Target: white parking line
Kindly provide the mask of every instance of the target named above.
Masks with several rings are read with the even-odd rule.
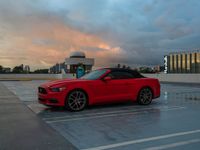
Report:
[[[130,108],[125,110],[119,110],[121,109],[114,111],[109,111],[101,112],[93,113],[89,111],[88,112],[88,113],[79,114],[77,115],[78,114],[69,115],[54,117],[49,117],[43,118],[43,120],[47,120],[48,122],[48,120],[61,119],[65,119],[75,117],[93,116],[94,115],[103,115],[116,113],[131,112],[138,112],[139,109],[140,113],[142,111],[149,110],[158,109],[162,109],[177,108],[181,108],[179,107],[183,108],[180,106],[176,106],[177,105],[173,106],[167,106],[151,107],[146,108],[138,107],[128,107],[126,108]],[[124,108],[123,106],[122,108]],[[136,108],[138,109],[135,109]]]
[[[147,148],[143,150],[160,150],[172,148],[176,147],[190,144],[195,143],[196,143],[200,142],[200,139],[194,139],[190,140],[184,141],[168,144],[159,146]]]
[[[152,141],[164,139],[169,138],[180,136],[182,136],[192,134],[199,133],[200,131],[200,130],[193,130],[191,131],[181,132],[170,134],[158,136],[147,138],[135,140],[123,142],[115,144],[113,144],[102,146],[95,147],[86,149],[81,149],[84,150],[104,150],[118,147],[130,145],[134,144],[147,142]]]
[[[143,113],[142,111],[130,112],[130,111],[128,112],[120,113],[108,114],[96,116],[84,116],[73,118],[72,117],[65,119],[55,120],[45,121],[48,123],[64,122],[70,121],[74,121],[88,119],[93,119],[100,118],[109,117],[120,116],[127,115],[131,114],[131,115]],[[165,110],[161,110],[161,112],[165,111],[176,110],[181,109],[185,109],[185,107],[179,107],[175,108],[170,108]]]
[[[163,109],[170,108],[176,108],[178,107],[179,109],[179,106],[174,106],[170,107],[166,106],[162,106],[160,107],[150,107],[152,108],[148,107],[150,108],[135,109],[135,106],[134,108],[132,107],[129,109],[124,110],[108,111],[103,112],[91,113],[90,112],[76,115],[76,114],[70,116],[68,115],[57,117],[53,117],[43,118],[43,120],[47,120],[58,119],[63,119],[75,117],[83,117],[89,115],[89,116],[94,115],[103,115],[117,113],[132,112],[138,112],[139,109],[140,113],[141,111],[150,110],[157,109],[161,109],[165,108]]]

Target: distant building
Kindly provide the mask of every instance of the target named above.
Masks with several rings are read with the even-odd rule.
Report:
[[[64,60],[66,61],[62,63],[58,63],[53,66],[49,69],[49,73],[61,73],[63,69],[66,73],[76,73],[76,71],[79,66],[83,67],[83,69],[87,72],[91,71],[94,64],[94,58],[86,58],[86,56],[84,52],[76,51],[72,53],[71,53],[69,57]]]
[[[158,65],[159,66],[154,66],[153,69],[154,72],[160,72],[160,66]]]
[[[24,71],[27,73],[31,72],[30,71],[30,66],[29,65],[25,65],[24,67]]]
[[[196,51],[180,52],[175,53],[171,53],[168,55],[164,56],[164,72],[167,73],[200,73],[200,50],[194,50]]]
[[[157,73],[162,72],[164,72],[164,66],[156,65],[158,66],[154,66],[153,68],[153,72]]]
[[[50,73],[55,73],[56,71],[55,66],[51,66],[53,67],[50,67],[49,72]]]
[[[94,58],[86,58],[86,56],[84,52],[76,51],[72,53],[71,53],[69,58],[67,58],[66,57],[65,62],[68,72],[72,73],[76,73],[76,71],[78,67],[78,66],[82,66],[86,72],[91,71],[92,69],[93,64],[94,66]]]
[[[56,73],[60,73],[60,64],[58,62],[55,66]]]
[[[53,73],[57,74],[62,72],[63,69],[66,73],[67,72],[65,63],[64,62],[62,63],[58,63],[53,66],[49,69],[49,73]]]

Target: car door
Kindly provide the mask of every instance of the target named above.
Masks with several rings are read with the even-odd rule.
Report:
[[[100,103],[104,102],[109,99],[107,84],[108,84],[108,81],[105,81],[101,79],[97,79],[99,80],[95,80],[89,83],[91,84],[89,85],[93,94],[93,97],[94,103]]]
[[[106,91],[105,91],[107,95],[107,101],[121,101],[130,99],[131,95],[131,91],[132,87],[133,78],[132,74],[126,71],[113,71],[106,75],[111,77],[111,80],[109,80],[104,83],[104,88],[105,86]]]

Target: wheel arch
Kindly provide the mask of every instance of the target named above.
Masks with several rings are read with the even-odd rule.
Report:
[[[148,85],[144,85],[146,86],[142,86],[139,90],[137,94],[137,100],[138,100],[139,95],[142,89],[147,88],[149,88],[151,90],[152,94],[152,98],[154,98],[154,91],[152,87]]]

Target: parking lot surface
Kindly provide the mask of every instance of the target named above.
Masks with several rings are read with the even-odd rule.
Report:
[[[67,140],[38,117],[25,105],[23,103],[17,96],[10,91],[1,83],[0,84],[0,150],[41,150],[45,149],[52,150],[67,150],[65,149],[71,150],[75,150],[78,148],[76,148]]]
[[[51,108],[38,104],[37,99],[37,86],[46,81],[15,81],[1,82],[32,110],[35,114],[69,141],[78,149],[93,150],[101,150],[105,149],[114,150],[131,150],[135,149],[137,150],[141,149],[150,150],[173,149],[200,149],[200,85],[192,86],[194,85],[174,84],[161,84],[161,97],[153,101],[151,105],[147,106],[142,106],[135,103],[123,103],[110,105],[94,106],[88,108],[80,112],[69,112],[62,108]]]

